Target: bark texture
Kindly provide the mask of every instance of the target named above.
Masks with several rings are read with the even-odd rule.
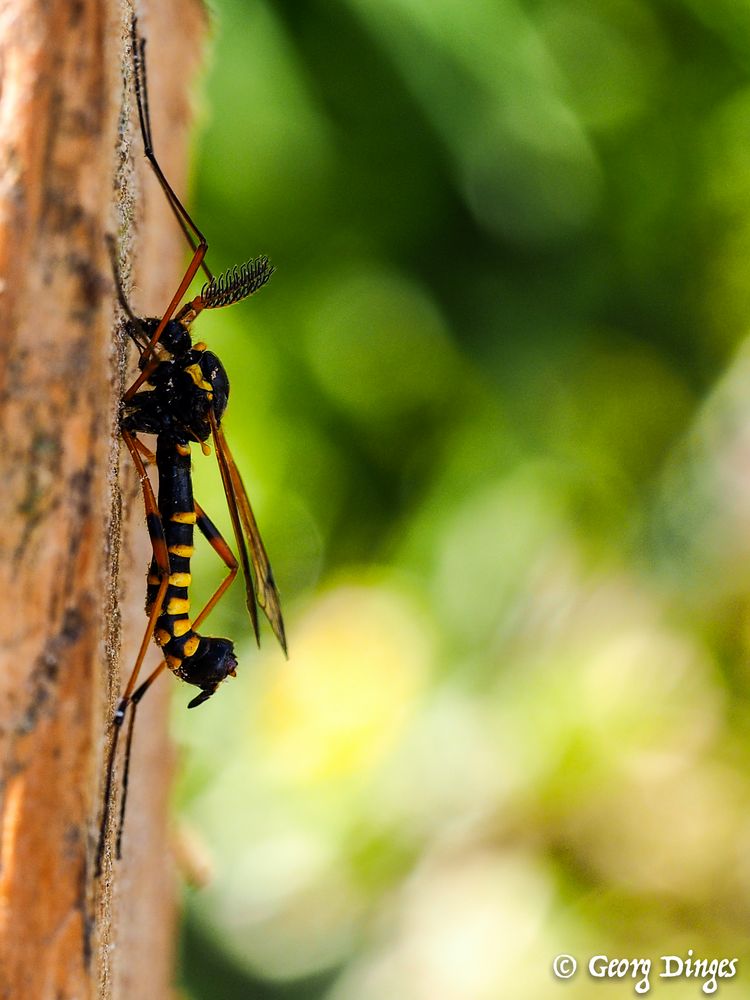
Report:
[[[118,329],[104,233],[114,233],[120,242],[126,286],[133,278],[132,305],[144,316],[163,312],[181,275],[182,238],[147,169],[134,119],[128,32],[131,8],[119,0],[0,0],[0,302],[2,357],[0,368],[0,751],[0,998],[161,998],[171,995],[176,883],[165,836],[171,757],[165,729],[167,684],[157,684],[139,709],[123,860],[117,864],[107,852],[103,877],[93,876],[110,719],[144,629],[145,572],[149,551],[138,484],[119,448],[117,408],[132,356]],[[146,37],[154,137],[162,165],[178,191],[184,191],[189,84],[205,22],[197,0],[156,0],[139,8],[141,30]]]

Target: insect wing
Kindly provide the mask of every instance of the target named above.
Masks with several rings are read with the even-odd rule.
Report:
[[[211,408],[209,412],[209,418],[212,428],[216,454],[233,529],[245,582],[246,598],[246,604],[258,646],[260,639],[255,590],[250,569],[248,553],[243,533],[238,506],[229,465],[226,457],[225,442]]]
[[[225,488],[231,506],[233,502],[237,510],[233,513],[230,508],[233,526],[238,513],[244,539],[237,538],[238,548],[245,549],[245,559],[240,558],[246,577],[246,588],[249,603],[251,592],[263,611],[285,653],[287,649],[285,632],[279,596],[268,557],[240,474],[221,428],[210,413],[215,446]],[[255,587],[247,571],[247,551],[252,565]],[[226,488],[228,478],[230,489]]]

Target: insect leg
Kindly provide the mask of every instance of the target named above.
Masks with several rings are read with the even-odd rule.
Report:
[[[131,754],[136,711],[137,706],[151,685],[166,667],[166,662],[162,661],[142,684],[131,695],[129,704],[130,710],[124,757],[121,798],[120,811],[116,837],[115,855],[118,861],[121,857],[121,848],[128,791]]]
[[[140,439],[134,436],[133,439],[133,443],[144,459],[145,463],[155,465],[156,463],[156,454],[148,448]]]
[[[121,705],[126,704],[130,697],[135,686],[145,654],[152,639],[156,621],[161,613],[164,598],[169,582],[170,562],[164,530],[155,497],[142,459],[136,444],[134,435],[127,431],[122,431],[122,436],[127,446],[140,477],[146,512],[146,520],[153,551],[154,560],[160,580],[157,595],[150,610],[148,622],[134,667],[121,699]]]
[[[156,621],[161,612],[165,595],[169,582],[169,557],[162,523],[155,497],[134,435],[127,431],[121,433],[139,474],[146,511],[146,520],[153,551],[153,557],[160,579],[158,592],[150,610],[148,622],[134,666],[113,718],[113,732],[107,764],[103,814],[101,820],[99,842],[96,861],[96,874],[101,874],[104,846],[111,808],[111,801],[114,771],[119,736],[145,654],[152,639]]]
[[[155,331],[142,352],[141,361],[147,360],[161,337],[162,333],[201,265],[207,249],[207,245],[205,242],[197,247],[177,290],[161,319]],[[124,394],[123,398],[125,402],[131,399],[145,381],[149,378],[158,362],[145,366],[134,382]]]
[[[131,24],[131,40],[136,97],[141,131],[144,144],[144,152],[150,164],[192,251],[196,251],[200,245],[206,243],[205,238],[175,193],[162,171],[154,152],[149,106],[145,52],[146,43],[144,38],[139,38],[137,30],[137,18],[133,17]],[[201,261],[201,265],[210,282],[213,276],[207,265]]]
[[[170,320],[198,270],[202,266],[210,281],[213,277],[204,260],[208,247],[207,241],[173,190],[162,171],[153,150],[145,68],[145,40],[137,37],[137,21],[135,17],[131,23],[132,51],[136,96],[145,154],[186,237],[193,252],[192,258],[178,287],[160,321],[142,353],[141,362],[148,361],[166,325]],[[146,365],[124,395],[124,400],[128,401],[148,378],[155,367]]]
[[[193,629],[198,628],[221,598],[233,581],[238,571],[238,563],[222,535],[197,502],[195,508],[197,519],[196,523],[199,529],[228,567],[229,572],[192,624]],[[129,717],[124,757],[120,813],[116,841],[116,858],[120,858],[128,789],[132,743],[137,705],[151,685],[166,667],[166,662],[162,661],[143,683],[130,695],[128,705],[130,713]],[[133,441],[135,449],[148,459],[155,459],[152,453],[135,437]]]
[[[197,502],[195,508],[197,519],[196,524],[200,531],[227,566],[229,571],[212,596],[192,624],[193,628],[197,629],[223,596],[236,577],[238,569],[238,562],[222,535]]]

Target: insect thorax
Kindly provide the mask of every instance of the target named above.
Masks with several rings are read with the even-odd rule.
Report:
[[[211,409],[218,424],[221,420],[228,401],[229,383],[223,366],[216,355],[206,350],[192,348],[180,356],[161,361],[148,379],[148,388],[140,390],[125,406],[121,421],[123,429],[136,433],[168,434],[185,443],[207,440],[211,432],[209,416]]]

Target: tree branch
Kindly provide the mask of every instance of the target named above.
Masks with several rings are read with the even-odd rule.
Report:
[[[8,0],[0,9],[0,301],[4,358],[0,367],[0,586],[3,597],[0,620],[0,997],[167,997],[171,978],[175,880],[167,845],[167,798],[171,761],[165,728],[166,683],[154,686],[138,713],[123,861],[113,864],[108,853],[103,877],[93,878],[104,764],[114,706],[133,659],[145,624],[143,605],[148,547],[137,483],[124,461],[121,479],[117,418],[128,350],[114,324],[114,297],[104,233],[118,233],[129,259],[137,249],[133,303],[142,314],[155,315],[167,304],[180,271],[181,237],[149,176],[131,115],[121,115],[133,106],[128,51],[129,7],[114,0]],[[197,2],[166,0],[142,11],[141,27],[147,36],[155,141],[165,169],[179,190],[184,190],[188,101],[186,92],[205,22]]]

